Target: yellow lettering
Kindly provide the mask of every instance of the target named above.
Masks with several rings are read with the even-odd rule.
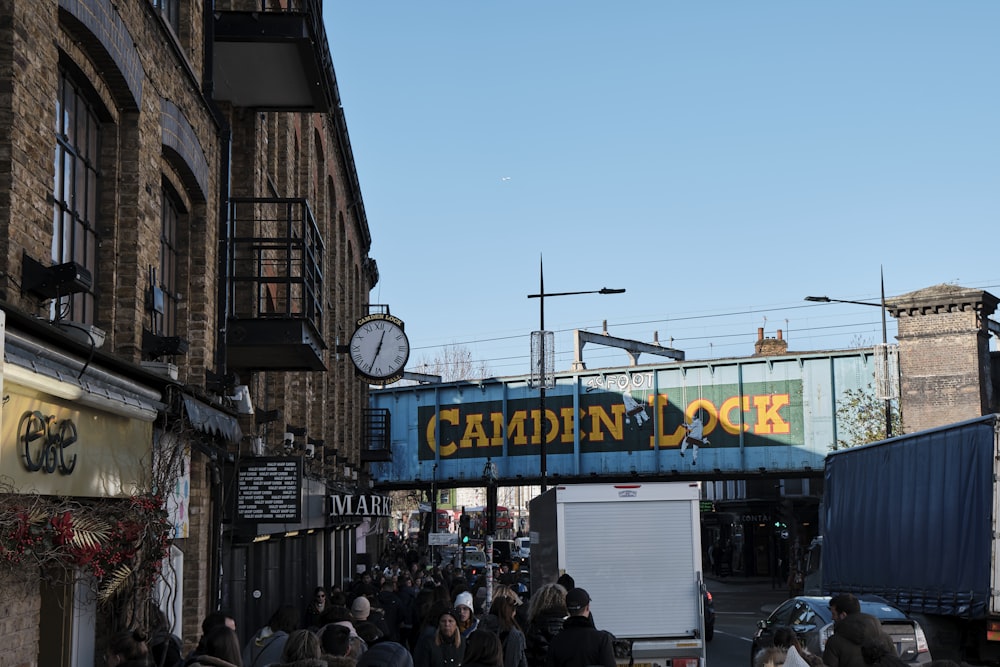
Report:
[[[664,393],[656,396],[657,397],[650,396],[649,401],[651,405],[655,405],[657,429],[656,437],[659,441],[660,448],[673,447],[678,447],[686,433],[682,426],[678,425],[673,433],[665,433],[666,421],[665,414],[669,401],[668,394]],[[654,448],[654,436],[650,436],[650,448]]]
[[[615,440],[621,440],[623,436],[624,424],[624,416],[625,408],[623,404],[617,404],[612,407],[612,416],[609,416],[605,410],[600,406],[591,406],[588,410],[591,420],[591,426],[589,438],[591,442],[603,442],[605,438],[605,434],[601,427],[603,425],[609,429],[611,437]]]
[[[575,419],[574,409],[570,407],[560,409],[560,416],[562,420],[561,438],[559,439],[564,443],[572,443],[574,439]]]
[[[465,430],[460,443],[460,447],[464,448],[479,447],[490,447],[489,439],[483,427],[483,414],[473,414],[467,416],[466,421]]]
[[[718,422],[718,415],[714,404],[710,401],[706,399],[700,398],[689,403],[685,412],[686,417],[690,420],[697,414],[699,410],[704,410],[708,416],[708,420],[703,423],[703,434],[706,436],[714,429]]]
[[[503,446],[503,435],[504,429],[503,416],[503,412],[492,412],[490,416],[492,427],[491,445],[496,446]]]
[[[726,432],[732,435],[739,435],[741,428],[738,418],[734,421],[730,415],[735,410],[749,411],[750,408],[749,397],[745,396],[732,396],[724,401],[719,411],[719,419],[722,429]],[[742,428],[744,431],[750,428],[749,424],[743,423]]]
[[[429,448],[432,452],[436,451],[436,446],[435,429],[437,422],[437,414],[431,416],[426,429],[426,437]]]
[[[754,426],[754,433],[763,435],[770,434],[790,434],[790,425],[777,413],[781,408],[790,404],[790,396],[787,394],[755,395],[753,401],[757,414],[757,420]]]
[[[512,413],[508,428],[508,436],[511,442],[515,445],[528,445],[528,440],[525,431],[525,424],[527,417],[527,412],[523,410],[519,410]]]
[[[452,425],[459,425],[459,411],[456,407],[451,409],[444,409],[439,411],[438,419],[440,424],[446,422]],[[440,445],[440,456],[445,457],[453,455],[458,449],[458,445],[453,441]]]

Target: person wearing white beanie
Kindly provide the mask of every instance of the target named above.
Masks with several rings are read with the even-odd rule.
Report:
[[[458,627],[463,638],[467,638],[479,625],[479,620],[474,613],[474,603],[472,594],[468,591],[463,591],[456,596],[455,601],[455,609],[459,617],[458,622]]]

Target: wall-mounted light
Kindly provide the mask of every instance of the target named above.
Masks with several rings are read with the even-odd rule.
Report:
[[[254,410],[251,397],[247,385],[236,385],[234,394],[228,397],[233,403],[237,413],[250,415],[254,414]]]
[[[46,266],[30,257],[27,253],[22,252],[22,266],[21,287],[22,291],[33,294],[44,299],[50,299],[73,294],[92,291],[93,279],[91,272],[80,264],[72,261],[52,266]]]
[[[184,354],[189,350],[189,342],[185,339],[179,336],[165,336],[156,334],[144,329],[143,332],[141,349],[143,354],[152,359],[158,359],[165,356],[174,356]]]
[[[281,411],[276,409],[274,410],[261,410],[259,407],[255,409],[255,418],[254,420],[256,424],[263,424],[272,423],[281,420]]]
[[[285,430],[283,437],[283,445],[287,453],[294,448],[295,436],[304,437],[306,432],[306,427],[296,427],[286,423]]]

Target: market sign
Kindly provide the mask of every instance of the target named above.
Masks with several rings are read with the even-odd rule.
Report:
[[[340,517],[347,516],[370,517],[388,517],[392,516],[391,507],[391,498],[377,494],[363,495],[356,495],[336,494],[330,496],[330,516]]]

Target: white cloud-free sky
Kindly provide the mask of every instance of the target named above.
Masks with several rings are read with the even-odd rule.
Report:
[[[674,345],[693,359],[750,355],[760,326],[771,337],[781,328],[792,350],[834,349],[881,342],[880,309],[861,306],[805,303],[806,294],[878,302],[881,266],[887,297],[946,282],[1000,293],[1000,272],[992,240],[1000,211],[1000,6],[995,0],[842,0],[828,3],[795,1],[563,0],[325,0],[325,21],[381,278],[370,298],[404,320],[413,349],[408,371],[454,344],[466,347],[498,376],[528,373],[530,332],[539,328],[539,269],[543,258],[546,293],[627,288],[621,296],[581,295],[545,299],[545,328],[556,332],[556,370],[571,367],[573,329],[601,330],[604,319],[614,336]],[[588,345],[584,355],[588,367],[626,365],[624,352]]]

